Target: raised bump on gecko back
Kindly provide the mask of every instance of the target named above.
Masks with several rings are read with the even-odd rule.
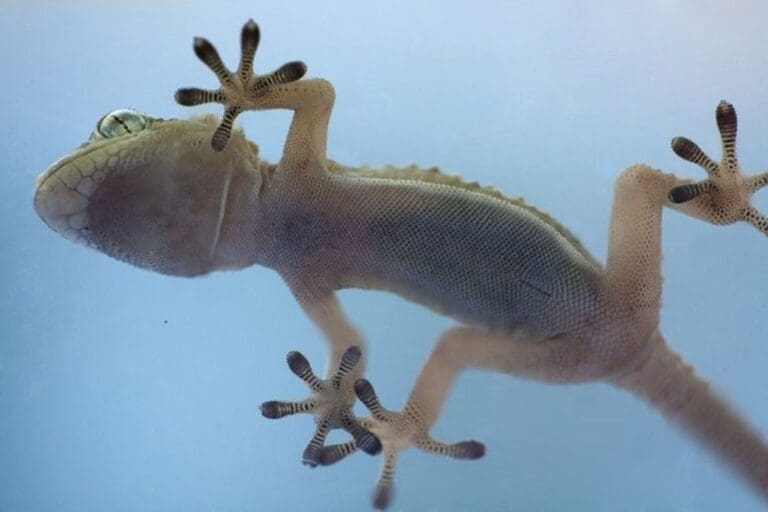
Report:
[[[263,95],[273,86],[296,81],[306,73],[306,65],[299,61],[293,61],[285,64],[276,70],[266,75],[253,75],[252,70],[253,59],[260,40],[260,32],[256,23],[251,18],[243,27],[241,34],[241,56],[237,71],[233,73],[225,66],[213,44],[203,37],[194,37],[193,48],[198,58],[216,75],[221,87],[216,90],[207,90],[196,88],[181,88],[176,91],[175,98],[178,103],[185,106],[192,106],[207,103],[219,103],[225,105],[225,113],[219,126],[212,137],[211,146],[216,151],[222,151],[227,145],[235,118],[243,111],[247,109],[249,100]]]
[[[680,185],[671,189],[668,194],[669,200],[674,203],[682,203],[702,197],[702,206],[708,214],[708,220],[716,224],[727,224],[739,221],[748,222],[768,236],[768,219],[749,204],[749,197],[768,183],[768,172],[752,176],[745,176],[740,169],[736,152],[737,118],[736,112],[731,104],[721,100],[716,109],[716,121],[720,133],[722,146],[722,157],[719,163],[712,160],[696,143],[684,137],[673,137],[671,144],[673,151],[682,158],[703,168],[708,175],[707,179],[697,182]]]
[[[351,346],[343,354],[336,372],[328,379],[322,379],[315,375],[306,357],[297,351],[288,352],[286,361],[291,371],[306,383],[312,393],[310,397],[300,402],[274,401],[264,402],[260,407],[263,416],[272,420],[299,413],[310,413],[315,417],[316,428],[303,453],[302,462],[312,468],[322,463],[321,459],[324,441],[330,431],[335,428],[345,429],[353,438],[354,446],[374,456],[381,451],[381,443],[375,435],[362,426],[353,413],[350,406],[344,404],[341,389],[345,384],[345,380],[361,358],[361,352],[358,346]]]
[[[381,441],[383,457],[382,464],[372,498],[374,509],[385,509],[392,499],[397,456],[400,452],[410,447],[415,447],[421,450],[438,455],[467,460],[481,458],[485,453],[485,447],[482,443],[472,440],[449,444],[435,440],[428,433],[430,425],[425,424],[419,405],[409,400],[401,412],[396,412],[383,408],[372,385],[366,379],[358,379],[354,386],[355,393],[372,414],[371,418],[360,419],[361,424],[375,433]],[[357,450],[353,441],[339,444],[326,446],[320,451],[319,462],[323,465],[330,465],[336,463]]]

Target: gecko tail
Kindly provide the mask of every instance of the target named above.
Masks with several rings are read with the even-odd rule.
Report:
[[[654,335],[650,355],[645,361],[628,373],[613,379],[611,383],[640,398],[662,413],[667,419],[692,435],[703,447],[712,452],[749,483],[768,502],[768,445],[759,432],[745,422],[740,415],[703,380],[695,372],[678,354],[670,350],[661,334],[657,331]]]

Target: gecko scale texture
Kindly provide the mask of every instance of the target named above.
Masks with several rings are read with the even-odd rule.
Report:
[[[768,502],[768,447],[763,439],[668,346],[658,328],[661,291],[661,216],[665,206],[712,224],[747,222],[768,235],[768,221],[749,202],[751,195],[768,183],[768,174],[744,175],[738,164],[735,149],[737,122],[734,107],[722,101],[715,111],[723,146],[723,159],[716,163],[691,141],[678,136],[671,144],[677,155],[705,169],[708,178],[696,184],[639,164],[622,171],[616,183],[607,262],[603,266],[555,219],[520,200],[430,168],[354,169],[326,157],[327,128],[336,93],[328,80],[302,78],[307,68],[302,62],[291,62],[266,75],[252,74],[252,63],[261,32],[252,20],[242,28],[240,65],[234,73],[226,69],[212,43],[197,37],[192,48],[222,83],[218,90],[179,89],[175,99],[186,106],[217,101],[226,107],[220,124],[211,116],[187,120],[165,120],[122,109],[102,117],[88,142],[49,167],[36,181],[34,204],[38,214],[55,232],[131,264],[164,274],[191,276],[257,264],[276,269],[328,342],[330,355],[326,378],[315,376],[308,360],[296,351],[287,355],[288,368],[309,386],[310,396],[301,402],[269,401],[261,405],[262,415],[274,419],[298,413],[313,414],[317,427],[301,458],[307,466],[332,465],[360,449],[372,455],[382,454],[381,472],[372,498],[374,508],[384,508],[391,502],[398,453],[410,447],[457,459],[481,459],[485,446],[474,440],[446,444],[430,436],[457,373],[471,367],[549,382],[606,381],[641,398],[708,448]],[[340,307],[335,291],[347,287],[386,289],[457,319],[461,324],[441,335],[418,376],[408,399],[399,413],[383,408],[365,374],[365,342]],[[257,146],[231,127],[240,112],[280,108],[294,111],[281,160],[274,165],[260,160]],[[344,444],[324,445],[329,430],[344,428],[353,438]],[[357,397],[371,410],[371,418],[356,418],[351,409]]]

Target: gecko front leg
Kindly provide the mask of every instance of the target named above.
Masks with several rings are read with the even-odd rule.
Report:
[[[306,73],[306,65],[299,61],[293,61],[285,64],[271,73],[263,75],[252,74],[252,62],[260,37],[258,26],[252,19],[243,26],[241,37],[241,60],[236,72],[229,71],[222,62],[214,46],[206,39],[198,37],[194,39],[194,50],[199,59],[213,71],[222,86],[216,90],[206,90],[195,88],[183,88],[176,91],[175,98],[178,103],[188,106],[210,103],[222,103],[226,108],[221,124],[212,137],[211,145],[215,151],[221,151],[226,147],[235,118],[244,110],[289,109],[295,112],[286,140],[279,168],[299,172],[325,166],[326,158],[327,126],[335,98],[333,86],[327,80],[319,79],[298,80]]]
[[[645,309],[651,322],[647,331],[653,328],[657,322],[662,287],[661,274],[661,219],[662,207],[672,208],[692,217],[717,225],[722,225],[742,221],[749,223],[768,236],[768,220],[750,204],[750,197],[768,183],[768,176],[766,172],[751,176],[744,174],[738,164],[735,150],[737,119],[733,106],[723,101],[716,107],[716,122],[721,135],[723,156],[719,163],[714,162],[693,142],[683,137],[677,137],[672,140],[672,148],[677,155],[703,168],[709,175],[708,179],[698,182],[679,178],[672,174],[663,173],[644,165],[635,165],[623,171],[616,182],[611,220],[609,247],[606,269],[606,279],[616,302],[631,310]]]
[[[739,167],[735,149],[737,126],[736,113],[732,105],[722,101],[716,108],[716,119],[722,142],[723,155],[719,163],[714,162],[694,142],[682,137],[673,138],[672,147],[677,155],[702,167],[709,176],[706,180],[696,183],[640,165],[633,166],[622,173],[616,183],[605,283],[611,299],[608,317],[631,318],[636,339],[644,339],[644,354],[610,379],[613,384],[629,391],[652,405],[673,422],[686,430],[729,465],[764,497],[768,497],[768,445],[760,434],[750,426],[673,352],[668,348],[657,328],[661,291],[661,216],[663,207],[673,208],[693,217],[718,225],[746,221],[768,236],[768,220],[750,204],[751,195],[768,183],[768,173],[746,176]],[[627,339],[599,340],[602,347],[626,345]]]
[[[299,352],[290,352],[287,357],[289,369],[307,384],[311,392],[310,397],[299,402],[267,401],[259,407],[266,418],[276,419],[299,413],[308,413],[314,416],[316,429],[302,456],[302,462],[313,468],[321,463],[321,454],[326,436],[332,429],[341,428],[347,431],[353,438],[352,444],[373,456],[381,451],[381,444],[378,438],[358,422],[352,410],[355,398],[353,384],[364,372],[363,354],[361,348],[364,341],[342,312],[336,296],[331,292],[321,294],[301,292],[299,285],[293,285],[295,295],[306,313],[321,330],[328,341],[331,354],[325,380],[315,375],[307,359]]]

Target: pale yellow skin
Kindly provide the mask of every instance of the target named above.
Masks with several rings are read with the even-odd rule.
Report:
[[[658,328],[661,291],[661,212],[665,206],[716,225],[746,220],[768,235],[767,221],[748,204],[751,194],[768,182],[766,175],[744,176],[735,158],[735,112],[724,102],[718,108],[718,121],[724,142],[724,161],[716,164],[683,138],[673,142],[677,153],[707,169],[710,178],[698,185],[640,164],[622,171],[616,183],[607,262],[603,268],[568,232],[549,217],[522,202],[439,173],[420,169],[354,170],[331,161],[326,156],[327,127],[334,100],[332,84],[317,78],[253,85],[265,76],[252,75],[250,64],[259,38],[251,21],[243,30],[243,58],[236,74],[219,68],[205,41],[196,40],[196,51],[221,79],[223,88],[190,102],[220,101],[232,109],[214,139],[222,151],[212,151],[210,141],[216,122],[212,117],[188,120],[143,119],[144,125],[106,137],[96,131],[90,142],[51,166],[37,181],[34,204],[42,219],[61,234],[131,263],[163,273],[192,276],[218,269],[241,268],[256,263],[274,268],[284,277],[305,312],[323,332],[331,350],[326,381],[312,375],[307,363],[294,354],[292,370],[309,384],[313,394],[302,403],[265,403],[264,414],[277,417],[297,412],[313,412],[319,427],[304,456],[307,464],[331,464],[357,449],[354,441],[323,448],[326,431],[341,426],[339,418],[351,411],[356,391],[374,415],[361,421],[383,444],[383,466],[373,503],[378,509],[388,505],[397,453],[410,446],[458,458],[482,457],[483,445],[473,441],[448,445],[428,436],[457,374],[465,368],[480,368],[548,382],[607,381],[641,397],[702,441],[768,500],[768,448],[763,439],[734,413],[668,348]],[[341,310],[335,291],[348,286],[387,289],[458,318],[464,324],[443,334],[426,362],[401,413],[382,410],[368,384],[358,380],[365,367],[355,359],[332,386],[332,375],[351,346],[365,347],[363,338]],[[280,162],[275,166],[259,160],[257,147],[236,131],[227,142],[228,129],[239,110],[291,109],[295,113]],[[506,257],[528,269],[517,273],[490,263],[497,247],[493,242],[481,262],[460,252],[464,244],[493,236],[508,222],[529,230],[522,240],[531,240],[553,255],[546,263],[526,254],[531,249],[518,242]],[[516,314],[493,313],[456,290],[472,289],[477,279],[429,281],[429,276],[455,274],[520,285],[519,293],[529,293],[534,302],[509,304]],[[452,208],[435,212],[448,202],[485,227],[458,236]],[[684,193],[695,197],[679,204],[669,201],[669,191],[685,184]],[[376,239],[412,225],[415,238]],[[458,251],[460,258],[441,270],[435,262]],[[402,262],[403,254],[415,259],[417,270]],[[485,290],[477,300],[498,296],[491,290]],[[106,124],[120,131],[124,118]],[[387,252],[391,244],[404,246],[403,252]]]

